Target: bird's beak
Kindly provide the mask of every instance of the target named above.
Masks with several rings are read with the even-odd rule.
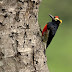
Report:
[[[50,13],[49,16],[54,20],[55,20],[54,17],[54,15],[53,17]]]

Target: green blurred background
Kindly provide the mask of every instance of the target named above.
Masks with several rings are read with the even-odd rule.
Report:
[[[47,15],[50,14],[51,14],[55,16],[56,15],[58,15],[63,22],[58,29],[56,34],[51,43],[46,51],[47,59],[47,61],[50,72],[72,72],[72,0],[42,0],[39,10],[39,25],[40,23],[42,30],[43,28],[47,22],[51,21],[51,18]]]

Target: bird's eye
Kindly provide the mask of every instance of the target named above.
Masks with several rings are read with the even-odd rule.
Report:
[[[60,18],[55,18],[55,21],[58,21],[59,19]]]
[[[57,21],[57,19],[54,20]]]

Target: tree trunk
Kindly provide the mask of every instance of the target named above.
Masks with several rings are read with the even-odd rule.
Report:
[[[0,0],[0,72],[49,72],[48,70],[47,63],[47,59],[44,53],[45,47],[43,42],[41,41],[40,28],[38,24],[38,12],[40,1],[41,0]]]

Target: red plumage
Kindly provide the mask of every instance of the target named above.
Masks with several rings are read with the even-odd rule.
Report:
[[[55,16],[55,18],[59,18],[59,16]]]
[[[42,32],[42,37],[46,31],[47,33],[47,24],[46,24]]]

